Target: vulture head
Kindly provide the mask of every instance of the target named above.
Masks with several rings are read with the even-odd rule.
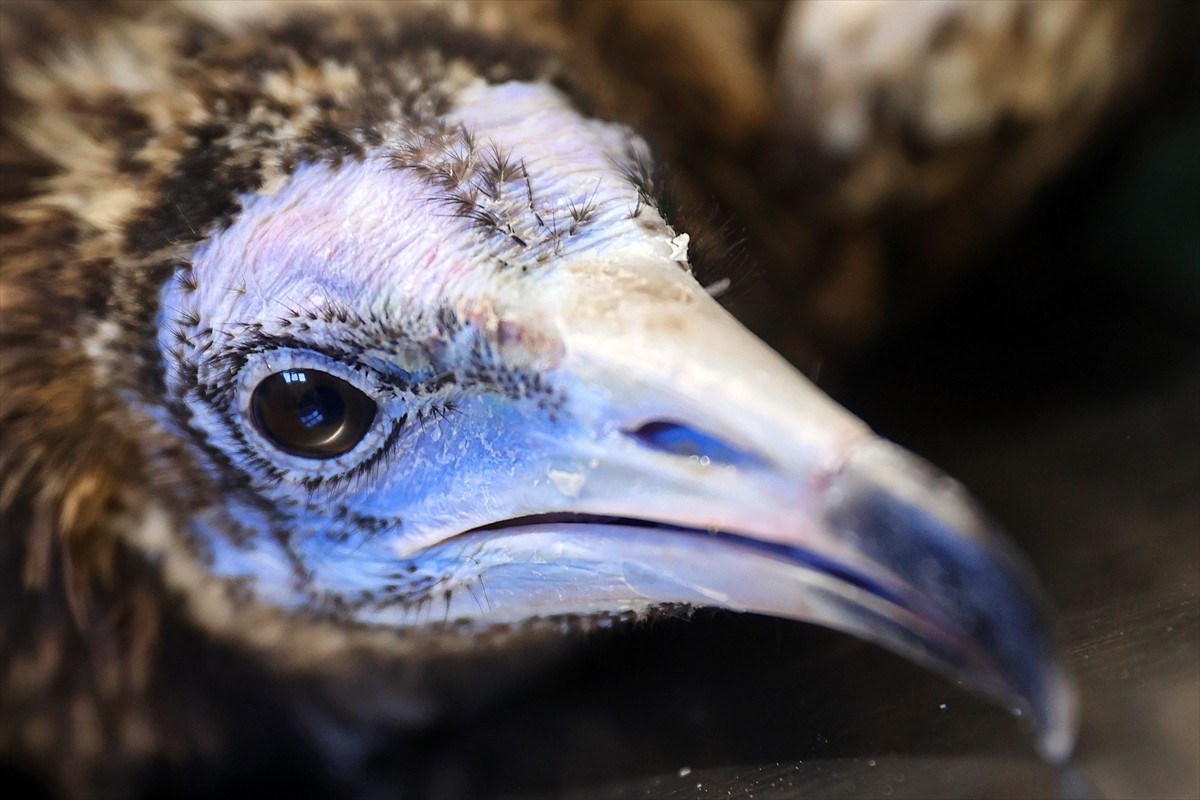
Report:
[[[154,633],[169,618],[260,665],[273,680],[293,683],[340,724],[415,724],[559,650],[571,634],[683,608],[714,607],[814,622],[869,639],[991,695],[1031,720],[1047,756],[1066,757],[1074,734],[1074,703],[1031,572],[956,482],[871,431],[735,321],[694,277],[688,230],[678,226],[649,145],[626,125],[598,117],[554,50],[498,41],[485,22],[371,13],[234,20],[206,9],[149,11],[80,33],[76,45],[10,65],[22,147],[50,166],[7,208],[4,247],[3,477],[5,598],[0,614],[7,652],[34,652],[52,629],[60,648],[121,664],[116,683],[20,673],[10,660],[3,696],[8,751],[34,752],[49,739],[9,719],[36,720],[57,691],[138,707],[163,653]],[[137,739],[136,726],[96,734],[92,757]]]

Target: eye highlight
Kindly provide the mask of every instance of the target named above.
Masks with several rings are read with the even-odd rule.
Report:
[[[376,403],[364,393],[349,383],[326,372],[307,368],[294,368],[272,374],[263,379],[254,389],[250,404],[254,424],[269,441],[281,450],[299,457],[315,459],[330,459],[347,453],[359,443],[369,430],[377,412]]]

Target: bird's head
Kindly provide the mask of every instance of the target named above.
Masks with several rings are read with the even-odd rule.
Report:
[[[440,636],[467,646],[499,631],[596,625],[669,607],[711,606],[815,622],[865,637],[983,689],[1035,719],[1048,754],[1064,756],[1074,733],[1071,692],[1054,652],[1041,597],[1021,561],[956,483],[873,433],[744,329],[712,299],[690,272],[688,233],[665,219],[648,146],[628,128],[584,116],[568,94],[548,82],[416,49],[381,66],[359,56],[299,58],[238,71],[235,41],[186,98],[167,91],[153,101],[191,122],[172,132],[162,130],[134,87],[129,102],[151,128],[127,157],[134,210],[115,227],[113,300],[83,341],[95,381],[120,400],[118,435],[137,442],[150,488],[121,535],[160,567],[199,625],[276,654],[279,669],[307,669],[343,646],[404,655]]]

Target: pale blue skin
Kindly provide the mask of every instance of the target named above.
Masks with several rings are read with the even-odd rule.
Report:
[[[714,606],[812,621],[864,636],[982,688],[1033,717],[1048,756],[1065,758],[1074,737],[1074,697],[1057,662],[1031,579],[955,484],[874,435],[730,318],[690,275],[684,232],[671,230],[618,166],[644,144],[623,127],[581,118],[562,95],[544,85],[475,83],[463,90],[450,118],[522,167],[495,197],[480,200],[512,233],[498,236],[453,212],[421,176],[388,160],[407,134],[395,128],[386,144],[361,163],[304,165],[285,183],[248,198],[235,224],[195,251],[195,291],[176,278],[163,288],[160,332],[169,396],[192,417],[150,409],[162,425],[212,449],[200,458],[214,477],[236,470],[251,492],[232,491],[191,524],[212,555],[211,574],[243,580],[260,602],[290,611],[321,609],[333,596],[347,602],[352,621],[394,629],[454,620],[481,627],[542,616],[641,612],[666,603]],[[376,421],[359,445],[339,458],[320,460],[285,454],[256,427],[249,409],[254,389],[265,377],[288,368],[319,369],[348,381],[378,403]],[[174,332],[182,313],[221,334],[212,347],[179,345]],[[297,333],[296,320],[309,324],[302,344],[223,358],[231,342],[274,342]],[[190,386],[179,365],[193,366],[200,382],[222,387],[228,402],[213,404]],[[603,515],[611,520],[523,517],[563,513]]]

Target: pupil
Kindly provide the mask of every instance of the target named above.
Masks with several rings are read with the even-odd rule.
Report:
[[[290,369],[268,376],[255,388],[251,403],[254,421],[259,430],[278,448],[294,455],[312,458],[331,458],[348,452],[364,437],[375,417],[376,405],[366,395],[345,381],[322,371],[311,369]]]
[[[340,426],[345,413],[345,405],[336,391],[328,387],[319,386],[300,396],[297,402],[296,414],[301,425],[315,432],[324,431]]]

